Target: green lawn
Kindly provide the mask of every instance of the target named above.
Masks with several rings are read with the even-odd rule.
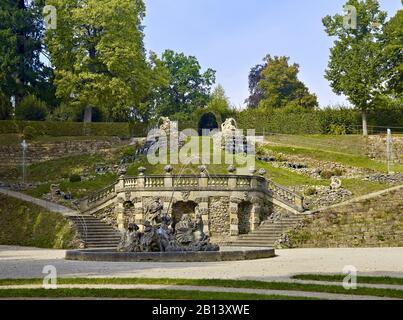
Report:
[[[212,279],[174,279],[142,278],[62,278],[57,280],[59,284],[152,284],[175,285],[202,286],[224,287],[231,288],[247,288],[273,290],[285,290],[311,292],[322,292],[338,294],[361,295],[396,298],[403,298],[403,290],[369,288],[359,287],[354,290],[345,290],[341,285],[328,285],[304,284],[281,282],[271,282],[248,280],[234,280]],[[12,285],[35,284],[41,284],[43,279],[1,279],[0,285]]]
[[[175,290],[158,290],[136,289],[57,289],[53,290],[39,289],[0,289],[0,298],[16,298],[20,297],[25,298],[78,298],[82,297],[89,298],[121,298],[144,299],[180,300],[316,300],[312,298],[296,297],[274,295],[269,295],[238,293],[214,292]]]
[[[305,148],[301,147],[281,146],[277,146],[266,145],[264,148],[271,151],[276,153],[280,153],[292,155],[298,155],[318,160],[337,162],[346,165],[350,166],[364,169],[368,169],[380,172],[387,172],[387,167],[386,163],[382,163],[368,158],[368,157],[359,155],[355,155],[347,153],[332,151],[323,150],[318,148]],[[401,165],[395,165],[394,170],[398,172],[402,172],[403,166]]]
[[[375,276],[358,276],[356,281],[360,284],[372,284],[403,285],[403,278],[390,277],[382,276],[383,277]],[[335,282],[342,282],[346,275],[331,275],[309,274],[302,274],[300,275],[296,275],[292,277],[293,279],[306,280],[320,281]]]
[[[279,144],[283,146],[308,148],[317,149],[336,152],[340,152],[355,155],[365,156],[366,148],[365,149],[366,142],[366,138],[361,135],[324,135],[320,134],[304,135],[292,135],[280,134],[278,135],[274,135],[266,136],[265,139],[270,142],[275,144]]]

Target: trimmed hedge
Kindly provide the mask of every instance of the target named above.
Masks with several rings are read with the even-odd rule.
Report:
[[[341,133],[352,134],[356,134],[361,132],[362,119],[359,111],[353,109],[341,108],[336,109],[327,108],[318,110],[302,112],[289,112],[282,110],[263,111],[254,109],[247,109],[237,113],[236,118],[239,127],[243,129],[255,129],[257,133],[302,134],[337,134]],[[403,107],[397,108],[384,108],[373,111],[369,111],[367,116],[370,133],[386,132],[386,127],[393,128],[395,132],[403,132]]]
[[[94,123],[72,122],[35,121],[2,120],[0,123],[0,134],[19,133],[23,133],[26,127],[31,127],[37,131],[38,135],[59,136],[117,136],[123,138],[127,138],[135,136],[144,136],[147,131],[147,124],[143,123]]]

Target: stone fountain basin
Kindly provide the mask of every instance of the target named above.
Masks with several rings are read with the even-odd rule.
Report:
[[[65,260],[90,261],[123,262],[208,262],[231,261],[236,261],[262,259],[271,258],[275,256],[275,250],[272,248],[222,247],[220,251],[210,252],[153,252],[147,253],[143,252],[139,253],[131,252],[117,252],[115,248],[71,250],[66,251]]]

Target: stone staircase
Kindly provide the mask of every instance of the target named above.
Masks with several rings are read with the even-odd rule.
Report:
[[[281,238],[282,234],[283,234],[295,227],[304,217],[303,215],[288,214],[286,215],[274,220],[267,220],[262,223],[257,229],[248,234],[240,235],[237,240],[236,240],[228,244],[231,246],[248,247],[273,247],[276,241]]]
[[[75,228],[84,242],[86,248],[108,248],[117,247],[121,238],[121,234],[112,227],[101,221],[94,216],[86,215],[78,215],[76,216],[70,216],[69,218],[73,223]]]

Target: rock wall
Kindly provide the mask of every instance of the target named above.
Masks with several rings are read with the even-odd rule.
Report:
[[[214,241],[218,243],[224,241],[228,241],[230,234],[230,224],[229,201],[229,197],[211,197],[209,202],[210,232],[211,237]]]
[[[370,158],[383,161],[386,161],[386,147],[387,135],[375,135],[373,136],[368,136],[367,140],[366,151],[367,154]],[[403,138],[399,136],[394,136],[392,132],[393,144],[393,158],[394,162],[399,164],[403,161],[402,157],[403,151]]]
[[[289,233],[284,247],[384,247],[403,246],[403,189],[401,189],[372,199],[353,203],[339,208],[329,209],[319,213],[305,220],[294,230]]]

